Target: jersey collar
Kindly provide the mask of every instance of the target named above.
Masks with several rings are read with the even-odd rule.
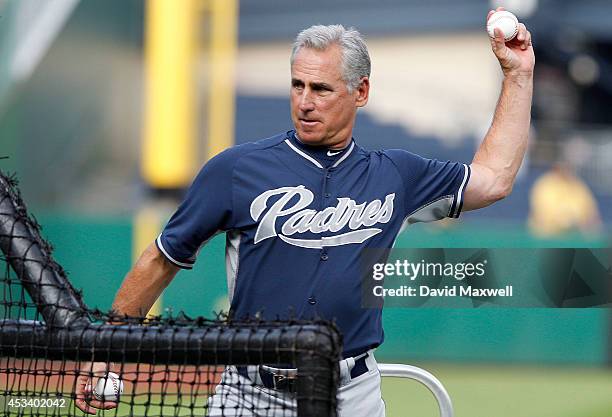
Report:
[[[353,153],[355,146],[354,140],[352,138],[350,144],[342,150],[329,150],[328,148],[321,146],[314,146],[302,143],[297,137],[295,131],[288,131],[285,142],[290,149],[313,164],[320,169],[331,168],[336,168]]]

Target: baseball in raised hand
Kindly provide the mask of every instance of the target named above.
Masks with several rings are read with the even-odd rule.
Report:
[[[535,64],[535,55],[533,50],[531,33],[529,32],[524,24],[519,22],[517,34],[510,40],[506,42],[504,31],[498,27],[493,28],[494,37],[490,38],[492,49],[500,64],[503,72],[505,76],[524,75],[532,75]],[[487,20],[487,24],[494,13],[504,11],[504,7],[499,7],[495,10],[488,11]]]

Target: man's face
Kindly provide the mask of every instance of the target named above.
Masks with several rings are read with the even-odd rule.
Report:
[[[302,142],[312,145],[320,145],[339,148],[347,145],[351,138],[357,108],[363,106],[367,103],[369,88],[369,82],[367,77],[362,78],[361,86],[350,93],[342,76],[342,68],[341,51],[338,46],[332,46],[323,51],[303,47],[296,55],[291,70],[292,83],[291,90],[291,113],[293,122],[299,138]]]

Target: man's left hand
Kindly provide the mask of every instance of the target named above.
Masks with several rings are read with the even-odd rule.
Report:
[[[498,28],[495,29],[495,38],[491,40],[492,50],[499,61],[505,76],[532,76],[535,63],[535,56],[532,44],[531,34],[523,23],[519,23],[519,29],[517,35],[511,41],[505,42],[503,32]],[[504,7],[498,7],[495,11],[491,10],[487,16],[487,21],[492,14],[497,11],[503,11]]]

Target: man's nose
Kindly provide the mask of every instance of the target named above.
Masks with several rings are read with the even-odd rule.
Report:
[[[305,112],[311,111],[314,110],[314,103],[312,93],[307,89],[305,89],[300,97],[299,106],[300,111]]]

